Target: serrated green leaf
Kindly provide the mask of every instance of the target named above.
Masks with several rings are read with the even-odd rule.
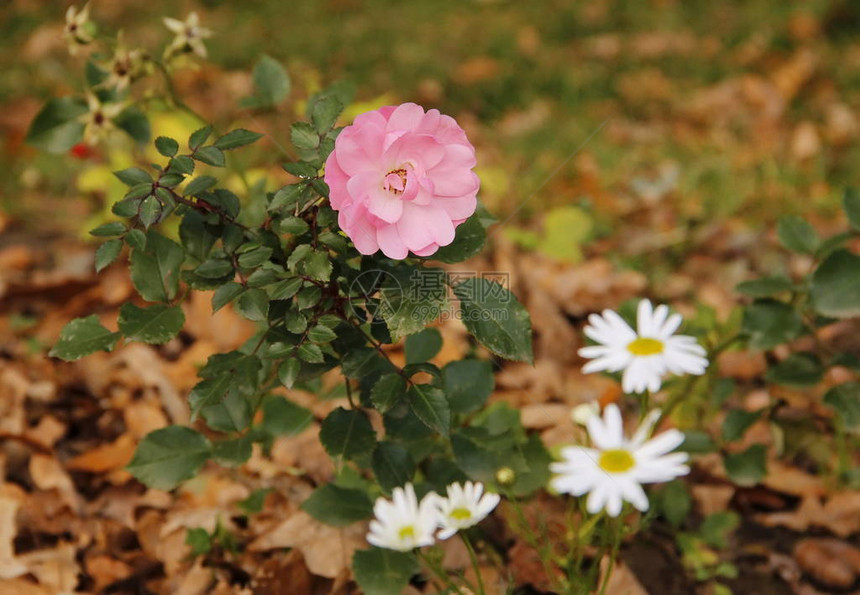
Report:
[[[146,236],[146,246],[144,250],[136,249],[131,254],[131,278],[136,289],[145,300],[153,302],[166,302],[174,298],[178,290],[179,274],[179,269],[184,259],[184,251],[181,246],[161,235],[151,231]]]
[[[419,572],[420,567],[413,554],[378,548],[366,550],[358,550],[354,553],[352,564],[354,575],[359,586],[366,595],[399,595],[408,584],[412,576]]]
[[[793,285],[790,280],[784,277],[767,277],[743,282],[736,286],[736,290],[740,293],[755,298],[771,297],[781,293],[787,292],[793,290]]]
[[[126,468],[133,476],[150,488],[165,490],[170,490],[196,475],[211,454],[211,446],[206,438],[191,428],[179,426],[169,426],[150,433],[140,442],[132,459]]]
[[[217,179],[211,176],[200,176],[193,179],[187,184],[183,190],[183,194],[186,196],[195,196],[209,189],[217,184]]]
[[[213,143],[216,148],[223,150],[230,150],[251,144],[263,137],[264,135],[244,129],[238,129],[228,132]]]
[[[308,339],[316,343],[327,343],[336,339],[337,335],[334,331],[327,327],[322,325],[316,325],[308,331]]]
[[[230,281],[216,289],[212,299],[212,303],[213,313],[217,311],[240,295],[244,291],[244,287],[240,284],[234,281]]]
[[[162,203],[154,196],[148,196],[141,201],[138,212],[138,218],[141,224],[148,228],[159,221],[163,211]]]
[[[324,356],[319,346],[311,343],[304,343],[298,347],[297,352],[298,357],[303,361],[310,363],[324,363]]]
[[[99,272],[114,262],[121,252],[123,245],[123,241],[120,239],[111,239],[106,241],[97,248],[95,258],[95,267],[97,272]]]
[[[84,124],[78,119],[88,111],[87,104],[78,98],[66,97],[49,99],[34,118],[27,133],[26,142],[30,145],[50,153],[61,154],[66,152],[83,139]]]
[[[175,139],[163,136],[160,136],[155,139],[155,147],[160,154],[166,157],[171,157],[175,156],[179,149],[179,144]]]
[[[529,314],[512,293],[497,283],[483,278],[473,277],[453,286],[454,293],[460,301],[464,324],[477,340],[494,354],[511,360],[533,362],[531,323]]]
[[[427,328],[415,334],[408,336],[405,341],[406,361],[407,364],[419,363],[428,361],[438,354],[443,344],[441,333],[436,328]]]
[[[400,373],[389,373],[381,376],[374,385],[370,394],[371,401],[376,409],[381,413],[385,413],[397,405],[406,396],[406,380]]]
[[[278,61],[264,54],[253,69],[252,78],[255,93],[250,97],[243,100],[240,104],[244,107],[259,108],[276,106],[284,101],[289,93],[291,85],[289,77],[286,71]]]
[[[252,439],[247,435],[236,438],[217,441],[212,444],[212,458],[220,464],[230,467],[237,467],[248,461],[252,455]]]
[[[98,316],[92,315],[85,318],[78,318],[71,321],[62,329],[59,339],[49,353],[50,357],[57,357],[66,361],[73,361],[97,351],[112,351],[121,336],[119,332],[111,332],[100,324]]]
[[[373,504],[366,492],[356,489],[344,488],[333,484],[325,484],[315,490],[301,505],[301,509],[320,521],[331,526],[344,527],[373,516]]]
[[[457,227],[455,237],[452,243],[441,247],[427,259],[436,260],[447,263],[459,263],[479,253],[486,242],[486,232],[477,213],[476,213]]]
[[[760,418],[763,411],[761,410],[751,412],[740,409],[732,409],[727,414],[722,425],[722,436],[724,441],[731,442],[738,440],[743,437],[748,428]]]
[[[845,250],[838,250],[829,255],[818,267],[813,274],[810,294],[814,309],[822,315],[837,318],[851,318],[860,316],[860,257]]]
[[[177,335],[184,325],[185,317],[180,306],[169,306],[160,304],[144,308],[140,308],[130,303],[126,303],[121,307],[118,320],[119,331],[128,339],[151,344],[161,344],[165,343]]]
[[[296,359],[288,359],[279,366],[278,371],[279,379],[284,386],[289,389],[293,388],[296,380],[301,370],[301,362]]]
[[[343,110],[343,106],[339,100],[334,96],[328,95],[320,98],[314,103],[311,116],[314,128],[318,134],[323,135],[327,133],[334,125],[338,117]]]
[[[95,228],[89,231],[89,234],[96,237],[105,237],[118,236],[124,234],[127,230],[126,226],[121,222],[110,222],[102,224]]]
[[[444,390],[452,412],[459,413],[466,413],[477,410],[484,405],[495,387],[495,381],[492,370],[492,365],[487,361],[471,359],[450,362],[443,368],[442,373],[444,384]]]
[[[331,412],[322,422],[320,432],[320,439],[327,453],[334,458],[352,459],[363,454],[369,454],[376,445],[376,434],[368,419],[362,412],[355,410],[347,410],[341,407]]]
[[[818,247],[820,241],[818,235],[812,225],[802,218],[795,215],[784,215],[778,220],[777,227],[777,233],[781,243],[790,250],[808,254],[814,254]]]
[[[427,426],[444,435],[449,434],[451,418],[450,407],[443,391],[428,384],[417,384],[410,387],[407,393],[407,398],[411,409]]]
[[[818,383],[823,378],[824,370],[817,356],[811,353],[792,353],[784,360],[769,368],[764,378],[769,382],[799,388],[809,387]]]
[[[790,306],[779,301],[765,299],[756,301],[744,309],[742,324],[742,329],[749,337],[749,345],[754,349],[768,350],[797,338],[803,332],[804,324],[798,313]]]
[[[371,465],[375,476],[380,485],[384,490],[388,491],[412,481],[416,468],[416,464],[406,448],[401,445],[391,442],[385,441],[378,443],[373,453]]]
[[[311,411],[279,396],[273,396],[265,401],[263,405],[263,429],[268,433],[275,436],[300,434],[313,420],[313,415]]]
[[[250,289],[241,294],[237,302],[236,308],[240,314],[249,320],[257,322],[261,322],[267,320],[269,309],[269,300],[267,294],[264,289],[257,288]]]
[[[208,125],[197,130],[190,135],[188,144],[191,151],[195,151],[204,144],[211,134],[212,130],[211,126]]]
[[[301,151],[312,151],[318,147],[320,139],[318,134],[313,127],[313,126],[306,122],[297,122],[292,125],[291,132],[291,141],[294,146]]]
[[[226,161],[224,153],[216,147],[212,146],[200,147],[192,154],[192,158],[206,164],[218,167],[223,167],[226,165]]]
[[[136,186],[142,184],[152,184],[153,181],[149,173],[137,167],[133,167],[113,172],[114,176],[118,178],[123,183],[130,187]]]

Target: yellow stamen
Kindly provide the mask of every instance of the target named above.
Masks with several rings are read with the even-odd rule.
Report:
[[[469,520],[472,516],[471,512],[465,508],[456,508],[451,511],[449,516],[453,519],[458,521]]]
[[[636,356],[648,356],[662,353],[664,350],[664,346],[663,342],[652,338],[639,337],[628,344],[627,348],[629,352]]]
[[[599,458],[598,463],[601,468],[610,473],[622,473],[631,469],[635,464],[635,460],[629,451],[621,449],[607,450],[602,452]]]
[[[414,539],[415,535],[414,526],[408,525],[401,528],[398,534],[400,539],[404,540],[408,538]]]

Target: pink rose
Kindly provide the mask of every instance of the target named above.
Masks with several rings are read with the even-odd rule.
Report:
[[[411,252],[419,256],[428,256],[454,240],[456,227],[475,212],[480,181],[472,169],[476,165],[475,151],[454,119],[434,109],[427,111],[412,102],[395,107],[388,106],[361,115],[340,133],[326,164],[325,179],[330,188],[330,203],[339,213],[339,226],[352,240],[360,253],[370,255],[380,249],[388,258],[403,259]]]

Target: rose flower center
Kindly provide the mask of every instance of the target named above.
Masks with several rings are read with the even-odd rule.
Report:
[[[388,191],[396,196],[400,195],[405,191],[408,177],[406,169],[400,168],[388,172],[384,179],[383,186],[384,190]]]

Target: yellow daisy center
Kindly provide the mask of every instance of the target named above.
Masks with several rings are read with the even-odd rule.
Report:
[[[462,521],[470,519],[472,515],[471,511],[466,508],[461,508],[452,509],[449,516],[453,519],[458,521]]]
[[[629,352],[636,356],[646,356],[659,354],[664,351],[664,346],[663,342],[652,338],[640,337],[628,343],[627,348]]]
[[[415,535],[414,525],[408,525],[403,527],[399,531],[398,535],[401,540],[404,540],[408,538],[414,539]]]
[[[622,449],[604,450],[599,457],[598,464],[602,469],[610,473],[622,473],[627,471],[634,467],[635,461],[633,457],[629,451]]]

